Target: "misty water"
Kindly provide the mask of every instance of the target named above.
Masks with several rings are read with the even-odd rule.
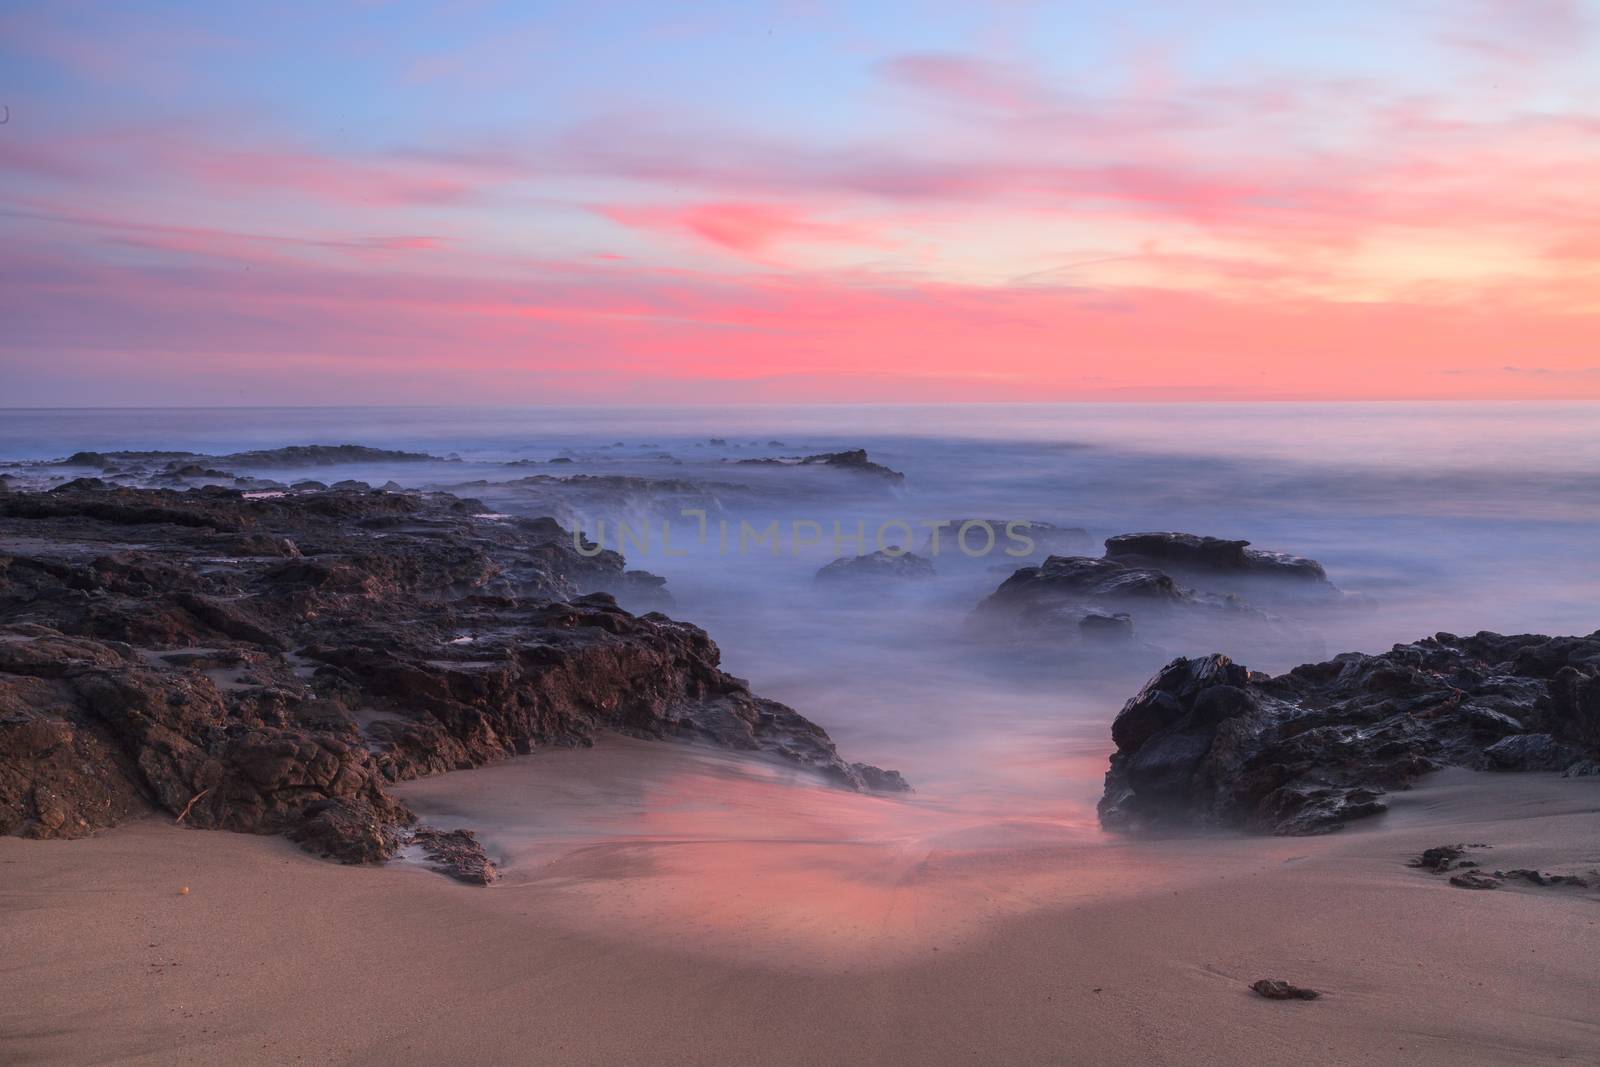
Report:
[[[560,517],[616,549],[620,522],[629,525],[628,564],[666,577],[673,616],[704,626],[722,649],[725,668],[827,728],[847,758],[900,769],[917,791],[907,799],[857,797],[822,788],[790,770],[720,753],[614,739],[589,752],[543,754],[408,787],[412,804],[432,818],[475,826],[520,877],[587,881],[597,846],[627,850],[639,874],[766,872],[765,888],[816,889],[819,869],[859,886],[874,868],[904,872],[935,857],[1099,840],[1094,814],[1115,711],[1166,654],[1223,652],[1255,669],[1275,672],[1346,650],[1375,651],[1441,631],[1588,633],[1600,625],[1600,406],[1393,404],[1321,404],[599,409],[304,409],[0,411],[0,458],[19,462],[61,458],[79,450],[172,449],[217,454],[303,443],[346,443],[429,452],[449,462],[249,472],[266,478],[348,478],[446,490],[483,500],[487,514],[545,513],[550,496],[505,484],[532,475],[621,474],[711,485],[718,508],[701,520],[671,494],[635,493],[622,505],[573,496]],[[837,555],[894,543],[926,552],[929,522],[973,518],[1045,522],[1088,531],[1081,554],[1096,555],[1108,535],[1164,529],[1238,539],[1322,561],[1342,600],[1281,608],[1288,636],[1258,627],[1211,626],[1163,636],[1159,646],[1052,663],[1048,649],[1014,650],[972,621],[973,608],[1019,565],[1004,537],[975,559],[944,542],[931,580],[859,589],[818,585],[815,571]],[[906,477],[901,486],[829,469],[739,463],[860,448]],[[838,843],[873,846],[849,861],[815,851]],[[611,850],[606,884],[639,887],[617,874]],[[647,851],[668,841],[695,850]]]

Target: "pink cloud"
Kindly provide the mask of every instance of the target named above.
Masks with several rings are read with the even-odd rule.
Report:
[[[595,209],[605,217],[626,226],[645,230],[685,233],[726,250],[748,255],[762,255],[777,245],[791,243],[828,244],[879,244],[878,238],[861,227],[812,219],[799,209],[780,204],[719,202],[674,206],[626,205],[604,205]]]

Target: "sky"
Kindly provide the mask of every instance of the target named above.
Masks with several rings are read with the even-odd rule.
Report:
[[[547,3],[437,2],[0,3],[0,405],[242,404],[769,403],[1128,400],[1600,398],[1600,0],[1460,0],[997,2]]]

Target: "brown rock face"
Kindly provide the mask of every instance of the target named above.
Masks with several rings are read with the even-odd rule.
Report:
[[[385,788],[411,777],[471,767],[543,745],[584,745],[606,728],[643,737],[696,739],[794,761],[850,789],[905,789],[896,773],[843,761],[822,729],[718,669],[718,649],[702,630],[659,614],[631,615],[605,593],[580,594],[625,575],[617,553],[584,558],[550,520],[479,521],[482,505],[450,496],[333,490],[254,500],[220,488],[186,491],[83,488],[0,499],[0,831],[43,837],[78,837],[155,806],[197,828],[288,834],[312,851],[351,863],[387,859],[409,840],[412,816]]]

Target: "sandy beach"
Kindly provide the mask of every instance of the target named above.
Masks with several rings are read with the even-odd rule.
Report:
[[[406,863],[359,869],[317,861],[281,839],[188,830],[153,817],[73,843],[0,839],[0,931],[9,994],[0,1010],[0,1052],[7,1063],[769,1062],[774,1063],[1579,1063],[1600,1047],[1592,980],[1600,933],[1600,893],[1563,887],[1470,892],[1406,865],[1425,846],[1483,841],[1485,865],[1579,873],[1600,865],[1592,829],[1600,780],[1448,771],[1396,799],[1392,813],[1361,828],[1317,838],[1194,837],[1135,843],[1082,834],[1051,846],[1033,829],[1009,845],[966,848],[937,829],[937,813],[883,815],[885,801],[804,788],[671,745],[662,771],[661,747],[607,738],[594,752],[558,753],[412,784],[407,798],[423,810],[473,812],[506,874],[502,885],[473,889]],[[649,784],[681,779],[689,764],[725,790],[700,806],[664,804]],[[1260,977],[1281,977],[1325,992],[1316,1002],[1267,1002],[1247,989]],[[492,823],[516,803],[532,831]],[[617,834],[606,826],[630,821],[646,798],[654,815]]]

